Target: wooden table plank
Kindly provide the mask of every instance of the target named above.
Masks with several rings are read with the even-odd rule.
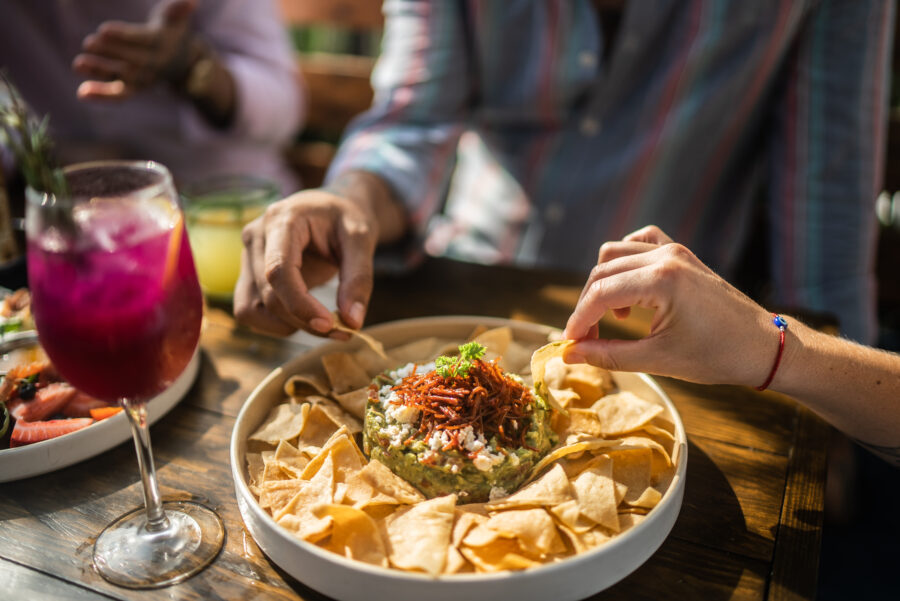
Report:
[[[792,453],[789,460],[785,495],[775,550],[768,599],[772,601],[793,601],[815,597],[818,580],[817,564],[809,561],[810,556],[818,558],[821,543],[824,514],[824,486],[827,469],[827,448],[826,443],[831,427],[806,408],[797,406],[797,426]]]
[[[672,535],[695,543],[762,560],[771,559],[774,543],[774,534],[778,527],[787,458],[762,451],[747,449],[700,437],[689,438],[688,469],[683,506]]]
[[[784,456],[788,455],[793,439],[793,430],[796,402],[778,395],[762,395],[748,388],[732,386],[705,386],[672,379],[655,377],[677,406],[689,435],[724,441],[739,447],[766,451]]]
[[[4,598],[26,601],[106,601],[116,598],[99,594],[83,587],[72,584],[60,579],[5,560],[0,559],[0,587],[5,593]]]
[[[763,598],[766,580],[767,561],[749,561],[742,557],[732,555],[701,545],[695,545],[670,536],[650,560],[621,582],[591,598],[594,601],[624,601],[669,599],[715,601],[756,601]],[[684,561],[684,557],[692,557],[690,564]]]
[[[204,366],[195,388],[196,393],[188,398],[187,402],[209,410],[236,417],[250,391],[271,371],[310,347],[289,340],[259,336],[239,327],[218,308],[207,309],[201,345],[204,352],[202,359]]]

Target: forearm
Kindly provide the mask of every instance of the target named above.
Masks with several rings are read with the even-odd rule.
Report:
[[[797,322],[791,321],[785,343],[785,358],[770,388],[796,398],[846,434],[856,439],[894,464],[900,465],[900,356],[866,347],[816,331]]]
[[[390,185],[383,179],[374,173],[362,170],[349,170],[339,175],[327,186],[327,190],[361,205],[373,218],[377,227],[379,244],[389,244],[397,241],[405,235],[408,227],[408,217],[402,203],[396,198]]]

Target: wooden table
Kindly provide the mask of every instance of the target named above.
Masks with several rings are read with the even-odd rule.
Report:
[[[5,599],[172,599],[176,600],[257,599],[313,600],[325,598],[290,578],[267,560],[245,530],[236,505],[228,457],[229,438],[238,411],[252,389],[272,369],[307,348],[300,343],[252,334],[236,327],[227,312],[210,309],[201,341],[203,352],[199,378],[183,401],[151,429],[162,492],[167,497],[194,497],[214,507],[226,522],[227,536],[224,550],[208,570],[175,587],[148,591],[130,591],[111,586],[94,573],[89,563],[93,538],[109,521],[142,502],[134,451],[130,442],[82,463],[51,474],[0,485],[0,591]],[[788,398],[741,388],[700,386],[667,379],[658,379],[681,413],[689,437],[688,474],[682,512],[669,538],[647,563],[596,599],[814,599],[822,526],[827,426]],[[367,322],[372,323],[423,315],[463,314],[508,317],[562,327],[578,297],[583,279],[571,275],[469,265],[432,259],[421,269],[409,275],[379,278]],[[623,323],[603,322],[608,334],[635,337],[647,328],[647,315],[638,315]]]

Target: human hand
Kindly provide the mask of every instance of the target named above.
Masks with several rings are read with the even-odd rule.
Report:
[[[720,383],[759,385],[764,381],[777,349],[777,339],[770,314],[709,269],[687,248],[675,243],[658,228],[650,226],[627,236],[623,241],[604,244],[600,251],[597,265],[592,271],[566,327],[565,336],[578,342],[567,349],[564,359],[569,363],[586,362],[613,370],[641,371],[708,384]],[[636,341],[597,339],[597,323],[607,310],[612,310],[621,319],[633,305],[655,309],[649,335]]]
[[[337,303],[343,320],[351,327],[358,328],[362,326],[373,285],[373,262],[378,232],[374,214],[369,207],[322,189],[299,192],[270,206],[264,215],[247,225],[243,230],[244,249],[240,276],[235,288],[234,311],[238,321],[263,332],[286,336],[300,328],[315,334],[327,334],[334,326],[332,313],[308,292],[339,272]]]
[[[177,83],[185,77],[189,64],[191,33],[191,18],[196,9],[197,0],[166,0],[156,5],[146,23],[130,23],[118,21],[107,21],[82,41],[82,52],[73,60],[73,69],[87,78],[78,88],[77,95],[80,100],[122,100],[161,81]]]

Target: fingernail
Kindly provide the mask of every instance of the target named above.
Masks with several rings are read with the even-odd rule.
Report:
[[[333,326],[333,322],[324,318],[318,317],[311,319],[309,324],[312,329],[322,333],[326,333],[330,331]]]
[[[586,359],[584,355],[577,351],[570,351],[566,352],[563,358],[566,363],[585,363]]]
[[[361,326],[363,322],[365,312],[365,308],[362,303],[358,302],[354,302],[349,311],[349,317],[357,324]]]

